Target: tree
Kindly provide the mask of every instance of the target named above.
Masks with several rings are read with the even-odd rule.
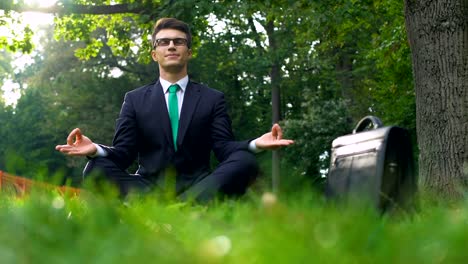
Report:
[[[468,119],[467,114],[468,100],[468,2],[464,0],[441,0],[437,1],[405,0],[405,12],[408,37],[411,46],[417,107],[416,116],[418,136],[418,144],[420,149],[419,172],[423,186],[429,190],[450,198],[461,197],[468,187]]]
[[[11,58],[11,54],[7,52],[4,50],[0,50],[0,107],[3,106],[4,102],[3,94],[4,92],[1,88],[3,85],[6,79],[10,78],[10,77],[12,70],[11,64],[10,64],[12,60]]]

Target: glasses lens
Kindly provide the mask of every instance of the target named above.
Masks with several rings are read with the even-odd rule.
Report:
[[[157,39],[156,42],[156,46],[168,46],[170,43],[171,39],[163,38],[161,39]]]
[[[183,38],[177,38],[173,39],[165,38],[160,38],[162,39],[157,39],[155,42],[155,47],[160,46],[169,46],[171,41],[173,41],[174,45],[177,46],[183,46],[187,44],[187,40]]]
[[[178,46],[182,46],[186,45],[187,42],[186,39],[182,38],[175,38],[177,39],[173,39],[174,45]]]

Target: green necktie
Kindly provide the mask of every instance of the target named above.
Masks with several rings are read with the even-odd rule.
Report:
[[[169,86],[169,96],[168,100],[169,108],[169,113],[171,124],[173,136],[174,147],[177,152],[177,143],[176,145],[177,140],[178,126],[179,121],[178,104],[177,93],[176,93],[179,88],[178,84],[174,84]]]

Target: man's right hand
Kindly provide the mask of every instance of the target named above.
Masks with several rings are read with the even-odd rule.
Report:
[[[72,156],[93,156],[97,153],[97,149],[93,142],[87,137],[82,134],[79,128],[75,128],[69,135],[67,138],[67,145],[57,145],[55,149],[67,155]]]

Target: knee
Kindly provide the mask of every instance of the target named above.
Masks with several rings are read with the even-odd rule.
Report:
[[[249,151],[243,150],[239,151],[237,151],[232,154],[230,158],[236,162],[243,172],[248,174],[251,175],[255,175],[259,172],[257,171],[259,170],[257,161],[255,155]]]
[[[92,158],[94,159],[90,159],[86,164],[83,170],[83,178],[84,178],[92,174],[93,173],[95,173],[96,169],[99,166],[96,166],[97,162],[95,161],[99,158]]]
[[[106,175],[109,168],[109,167],[113,165],[111,161],[106,158],[102,157],[97,157],[89,160],[83,170],[83,178],[86,178],[90,176],[97,175]]]
[[[233,153],[231,155],[228,159],[228,163],[233,164],[232,168],[234,173],[239,177],[244,176],[250,179],[255,178],[258,174],[259,169],[256,157],[252,152],[244,150],[240,150]]]
[[[244,194],[246,190],[255,180],[257,178],[259,169],[256,158],[254,154],[248,151],[237,151],[232,153],[226,162],[222,165],[222,175],[221,192],[228,195],[240,195]]]

